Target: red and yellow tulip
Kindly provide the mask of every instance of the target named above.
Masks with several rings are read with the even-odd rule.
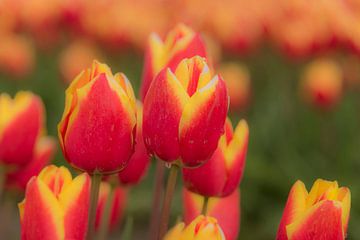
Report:
[[[341,67],[337,63],[330,59],[318,59],[308,65],[304,73],[301,84],[301,88],[304,99],[309,103],[317,107],[324,109],[328,109],[332,107],[338,103],[342,95],[343,87],[343,73]]]
[[[149,152],[156,155],[161,159],[168,162],[172,162],[180,159],[185,167],[191,167],[198,166],[210,158],[217,146],[218,141],[224,130],[224,124],[228,108],[228,97],[226,87],[222,78],[218,75],[212,77],[212,74],[204,58],[197,56],[192,58],[182,60],[173,72],[170,68],[163,69],[153,81],[145,98],[143,112],[143,133],[145,144]]]
[[[200,215],[192,221],[189,225],[185,225],[183,222],[178,224],[174,227],[165,235],[164,240],[224,240],[226,239],[220,226],[215,218],[206,216]]]
[[[189,190],[205,196],[215,196],[222,197],[230,195],[238,186],[242,178],[244,170],[248,143],[249,131],[248,126],[245,120],[241,120],[238,124],[234,132],[233,133],[232,124],[228,118],[225,125],[225,132],[220,139],[217,149],[209,160],[200,167],[191,169],[183,169],[183,178],[185,185]]]
[[[54,139],[50,137],[41,137],[38,141],[35,147],[33,158],[30,161],[30,162],[23,166],[20,166],[14,171],[7,173],[6,178],[6,186],[8,187],[20,189],[25,190],[27,184],[31,177],[38,175],[45,166],[49,164],[53,157],[56,149],[56,145]]]
[[[120,221],[123,215],[126,203],[127,197],[127,189],[119,187],[115,187],[115,189],[111,190],[111,185],[106,182],[102,182],[100,186],[99,197],[96,214],[95,225],[96,230],[100,227],[100,224],[103,220],[107,201],[111,201],[110,203],[109,222],[108,220],[109,225],[108,227],[110,231],[115,228]],[[110,191],[114,191],[111,195]],[[110,196],[112,199],[108,199]]]
[[[179,24],[171,31],[167,35],[164,41],[155,33],[150,35],[147,48],[145,54],[145,60],[140,94],[143,101],[152,82],[152,81],[161,70],[168,67],[173,71],[182,59],[192,57],[197,55],[203,57],[207,57],[205,45],[199,34],[183,24]]]
[[[40,174],[36,177],[31,178],[26,188],[25,199],[19,205],[21,225],[21,239],[25,240],[36,240],[40,239],[47,240],[80,239],[85,239],[88,223],[88,214],[90,190],[91,181],[87,173],[83,173],[73,179],[69,170],[64,167],[57,167],[52,165],[43,169]]]
[[[21,165],[26,163],[32,159],[34,147],[41,134],[44,120],[44,109],[43,104],[40,98],[34,94],[29,92],[19,91],[13,99],[8,94],[4,93],[0,94],[0,160],[2,163],[14,165]]]
[[[136,136],[136,140],[134,153],[131,157],[129,162],[125,168],[118,174],[120,182],[126,185],[130,185],[137,184],[141,179],[145,175],[150,163],[150,157],[146,149],[143,138],[142,129],[142,112],[143,110],[142,103],[138,101],[137,104],[137,117]]]
[[[95,171],[105,174],[115,172],[124,168],[128,162],[133,152],[134,146],[134,136],[136,124],[136,104],[134,94],[130,83],[124,74],[120,73],[113,75],[110,69],[107,65],[94,61],[92,67],[80,73],[67,89],[66,93],[65,108],[62,119],[58,126],[59,137],[61,146],[66,159],[74,167],[91,173]]]
[[[231,195],[223,198],[210,197],[208,201],[208,205],[206,215],[217,219],[218,223],[223,231],[225,236],[227,240],[236,240],[238,236],[240,227],[240,192],[237,188]],[[185,223],[188,224],[199,215],[201,214],[202,206],[204,201],[204,197],[200,195],[193,193],[189,191],[184,188],[183,193],[184,219]]]
[[[280,224],[277,235],[277,240],[306,240],[321,239],[344,240],[346,237],[347,228],[350,211],[351,199],[350,190],[345,187],[339,187],[337,182],[326,181],[319,178],[314,184],[309,192],[307,191],[303,182],[299,181],[295,183],[290,191],[288,198]]]

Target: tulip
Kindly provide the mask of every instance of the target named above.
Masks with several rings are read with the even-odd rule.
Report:
[[[234,111],[238,110],[242,110],[249,104],[251,92],[250,75],[248,69],[244,66],[234,63],[227,63],[221,65],[219,71],[223,77],[225,81],[228,88],[228,92],[230,97],[230,109],[234,110]]]
[[[199,34],[183,24],[179,24],[171,31],[167,35],[164,41],[155,33],[150,35],[147,48],[145,52],[145,58],[142,81],[140,92],[141,98],[144,101],[146,95],[152,82],[158,73],[164,68],[169,68],[173,72],[182,59],[186,58],[190,58],[197,55],[203,57],[207,57],[205,45]]]
[[[41,133],[44,120],[44,107],[40,98],[37,96],[29,92],[19,91],[13,99],[7,93],[0,94],[0,161],[9,165],[23,165],[32,159],[34,147]]]
[[[208,216],[216,218],[227,240],[236,240],[238,236],[239,232],[240,224],[240,192],[237,188],[231,195],[223,198],[210,197],[208,201],[208,206],[206,216]],[[184,188],[183,193],[184,220],[187,225],[201,213],[202,207],[204,201],[204,197],[200,195],[193,193],[189,191]]]
[[[118,175],[121,183],[126,185],[131,184],[133,185],[138,183],[145,174],[149,166],[150,162],[150,157],[148,154],[144,143],[142,131],[142,110],[143,110],[141,102],[137,101],[137,116],[136,137],[135,150],[133,155],[132,155],[128,164]]]
[[[174,72],[169,67],[162,70],[152,83],[147,94],[144,102],[143,129],[143,133],[145,144],[149,152],[154,154],[164,161],[171,162],[180,159],[185,167],[193,167],[198,166],[208,159],[216,149],[219,137],[222,135],[228,107],[228,97],[225,84],[220,75],[212,76],[204,58],[197,56],[192,58],[181,61]]]
[[[66,92],[65,109],[61,120],[58,126],[58,133],[62,150],[67,160],[73,167],[92,173],[96,171],[102,174],[109,174],[120,170],[124,168],[128,162],[133,152],[134,144],[134,130],[136,123],[136,104],[132,88],[130,83],[124,74],[120,73],[113,75],[110,69],[107,65],[94,61],[92,68],[81,72],[75,79],[68,88]]]
[[[225,125],[225,132],[222,136],[219,141],[218,147],[210,159],[200,167],[192,169],[183,169],[183,178],[185,185],[189,190],[208,197],[213,196],[224,197],[230,195],[238,186],[242,178],[244,170],[248,143],[249,131],[248,126],[245,120],[241,120],[238,124],[234,133],[229,118]]]
[[[25,198],[19,205],[21,225],[21,239],[25,240],[35,240],[39,239],[48,240],[75,239],[85,239],[87,227],[89,202],[90,180],[88,174],[84,173],[78,176],[73,179],[69,170],[64,167],[57,167],[52,165],[43,169],[37,177],[32,177],[27,185],[26,189]]]
[[[301,84],[301,88],[305,101],[317,107],[324,109],[329,109],[335,106],[339,101],[341,97],[343,89],[342,85],[343,83],[343,74],[340,66],[335,62],[329,59],[318,59],[307,66],[304,73]]]
[[[345,187],[339,187],[337,182],[326,181],[321,179],[317,179],[309,192],[307,191],[303,182],[299,181],[295,183],[290,191],[289,195],[279,227],[276,239],[279,240],[304,240],[321,239],[344,240],[346,237],[347,227],[349,218],[351,201],[350,190]]]
[[[108,222],[109,223],[108,228],[109,230],[113,229],[117,226],[123,215],[126,203],[127,196],[127,192],[126,188],[116,187],[112,191],[110,184],[106,182],[102,182],[100,186],[99,197],[97,208],[95,224],[95,227],[98,231],[100,224],[104,220],[107,204],[110,204],[110,209],[108,217],[109,217]],[[113,191],[113,193],[110,192]]]
[[[196,218],[187,226],[182,222],[178,224],[173,228],[165,235],[164,240],[224,240],[226,239],[223,232],[216,219],[211,217],[201,215]]]
[[[18,168],[14,171],[7,174],[6,179],[6,184],[7,186],[16,188],[21,190],[25,190],[27,182],[34,176],[38,175],[45,166],[49,164],[50,160],[53,158],[56,148],[55,142],[53,138],[49,137],[43,137],[39,139],[35,149],[34,155],[30,162],[25,165]]]

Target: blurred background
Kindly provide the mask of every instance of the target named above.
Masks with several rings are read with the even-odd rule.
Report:
[[[46,108],[46,124],[48,134],[57,138],[57,124],[60,120],[64,106],[64,92],[69,82],[83,69],[89,66],[94,58],[106,62],[114,72],[124,72],[133,84],[134,90],[138,93],[142,72],[144,50],[150,32],[156,32],[162,37],[179,22],[185,23],[203,35],[216,71],[221,73],[228,84],[231,101],[230,116],[234,123],[244,117],[248,122],[250,129],[250,140],[245,173],[241,186],[241,227],[239,239],[274,239],[286,200],[288,192],[295,181],[300,178],[309,189],[316,178],[338,180],[339,185],[350,187],[352,195],[352,204],[348,235],[348,239],[359,239],[360,233],[360,189],[360,57],[360,0],[309,1],[305,0],[263,0],[259,1],[231,0],[220,1],[212,0],[150,0],[51,0],[0,0],[0,92],[6,92],[13,96],[18,90],[29,90],[41,96]],[[153,163],[146,177],[140,184],[131,189],[122,223],[130,216],[134,219],[133,239],[141,239],[146,234],[151,206],[154,172]],[[6,205],[14,220],[6,230],[19,238],[19,225],[15,202]],[[182,213],[181,182],[177,187],[177,194],[173,203],[172,224]],[[59,145],[53,162],[66,165]],[[19,202],[23,197],[23,192],[17,195]]]

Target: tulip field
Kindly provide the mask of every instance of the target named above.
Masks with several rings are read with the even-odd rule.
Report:
[[[360,239],[360,132],[360,0],[315,1],[295,0],[248,1],[238,0],[215,1],[123,0],[66,1],[56,0],[0,0],[0,240],[138,240],[238,240],[333,240]]]

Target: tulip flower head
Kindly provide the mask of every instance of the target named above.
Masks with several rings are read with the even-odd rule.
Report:
[[[21,225],[21,239],[25,240],[35,240],[39,239],[50,240],[75,239],[85,239],[85,235],[88,227],[88,214],[90,190],[90,178],[86,172],[73,179],[69,170],[64,167],[57,167],[52,165],[43,169],[40,174],[36,177],[31,178],[27,185],[25,199],[19,205]]]
[[[228,108],[228,97],[225,83],[218,74],[213,77],[207,64],[204,58],[197,56],[192,58],[182,60],[176,68],[174,72],[169,68],[163,69],[153,81],[146,96],[144,103],[143,124],[143,133],[145,144],[149,152],[155,154],[161,159],[168,162],[173,162],[180,159],[184,167],[193,167],[198,166],[210,158],[217,146],[218,140],[224,131],[224,124]]]
[[[80,73],[67,89],[66,93],[65,108],[62,119],[58,126],[59,137],[61,146],[66,159],[74,167],[91,173],[95,171],[105,174],[116,172],[124,168],[132,155],[134,147],[134,129],[136,125],[136,105],[133,91],[130,83],[124,74],[120,73],[113,75],[110,69],[107,65],[94,61],[92,67]]]
[[[218,147],[210,159],[200,167],[192,169],[183,169],[183,178],[185,185],[189,190],[204,196],[215,196],[222,197],[230,195],[238,186],[242,178],[244,170],[248,143],[249,131],[248,126],[245,120],[241,120],[238,124],[234,132],[233,133],[232,124],[228,118],[225,125],[225,132],[219,140]]]
[[[139,100],[137,103],[137,117],[136,136],[136,140],[134,153],[131,157],[129,162],[123,170],[119,172],[118,176],[121,183],[127,185],[133,185],[137,184],[146,173],[150,163],[150,157],[146,149],[143,138],[142,129],[142,110],[143,112],[142,104]]]
[[[221,228],[218,223],[216,219],[211,217],[200,215],[195,219],[187,226],[183,223],[179,223],[173,228],[165,235],[164,240],[224,240],[226,239]]]
[[[297,181],[293,186],[290,192],[280,224],[277,235],[277,240],[308,240],[321,239],[344,240],[346,237],[347,227],[349,218],[351,201],[350,190],[345,187],[339,187],[336,181],[332,182],[318,179],[314,184],[310,192],[307,191],[303,182]]]
[[[6,164],[20,165],[26,163],[32,159],[34,147],[41,134],[44,118],[44,108],[41,99],[37,96],[29,92],[19,91],[13,99],[8,94],[4,93],[0,94],[0,161]]]
[[[151,83],[156,76],[163,68],[168,67],[173,71],[182,59],[192,57],[197,55],[202,57],[206,57],[206,47],[199,34],[182,24],[178,24],[173,30],[169,32],[164,41],[155,33],[150,35],[147,49],[145,53],[145,59],[142,82],[140,94],[143,101],[151,84]]]
[[[343,87],[343,73],[340,66],[335,62],[331,60],[327,59],[321,59],[313,62],[306,67],[302,80],[301,84],[303,96],[306,101],[311,104],[322,109],[329,109],[335,106],[339,102],[342,95]]]
[[[217,219],[218,223],[223,231],[225,236],[227,240],[236,240],[238,236],[240,228],[240,190],[238,189],[228,196],[223,198],[211,197],[208,200],[208,205],[206,215]],[[183,206],[184,218],[185,224],[189,224],[201,213],[204,201],[204,197],[200,195],[193,193],[183,188]]]

